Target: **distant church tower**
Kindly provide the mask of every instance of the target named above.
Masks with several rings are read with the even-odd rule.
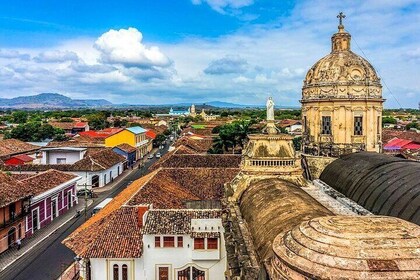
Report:
[[[382,144],[381,138],[382,130],[382,112],[384,99],[382,97],[382,86],[374,68],[368,61],[350,50],[351,35],[345,31],[341,20],[346,16],[341,13],[337,17],[339,21],[338,32],[332,36],[332,49],[331,53],[319,60],[307,73],[302,90],[302,101],[303,151],[309,154],[336,156],[362,150],[380,152]]]
[[[193,117],[197,116],[196,115],[196,111],[195,106],[193,103],[190,108],[190,115]]]

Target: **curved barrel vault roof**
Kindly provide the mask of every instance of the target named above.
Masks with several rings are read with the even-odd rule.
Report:
[[[368,210],[375,214],[398,217],[420,225],[420,163],[408,160],[370,152],[361,152],[344,156],[336,160],[328,165],[321,174],[320,179],[332,187]]]

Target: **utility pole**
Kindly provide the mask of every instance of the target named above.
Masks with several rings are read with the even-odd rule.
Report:
[[[87,202],[88,198],[87,189],[88,186],[92,187],[93,186],[92,184],[90,185],[87,184],[88,177],[88,173],[86,170],[86,175],[84,187],[84,203],[85,201],[84,208],[84,217],[86,222],[87,220]]]

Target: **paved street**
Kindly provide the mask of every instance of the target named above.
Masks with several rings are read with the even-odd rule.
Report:
[[[61,243],[65,238],[84,222],[84,216],[83,214],[78,217],[71,220],[34,248],[30,252],[19,259],[0,273],[0,279],[27,280],[36,280],[57,279],[60,275],[74,260],[75,254]],[[107,197],[114,197],[124,189],[132,182],[148,172],[147,169],[158,159],[154,158],[147,161],[145,165],[142,169],[134,169],[124,178],[115,184],[113,188],[105,192],[100,193],[97,199],[95,198],[93,204],[88,207],[88,216],[89,218],[94,207]],[[160,150],[162,155],[167,152],[168,146],[164,150]],[[79,203],[84,203],[84,200],[79,200]]]

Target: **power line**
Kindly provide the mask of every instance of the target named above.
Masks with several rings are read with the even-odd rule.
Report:
[[[378,69],[376,67],[375,69],[378,75],[389,92],[394,99],[396,101],[400,108],[403,108],[399,101],[398,100],[392,92],[390,88],[388,86],[386,82],[380,74]],[[361,52],[366,60],[371,64],[372,64],[365,53],[364,52],[360,47],[354,37],[355,36],[352,36],[355,43],[357,47]],[[349,32],[350,34],[352,33],[350,32]]]

